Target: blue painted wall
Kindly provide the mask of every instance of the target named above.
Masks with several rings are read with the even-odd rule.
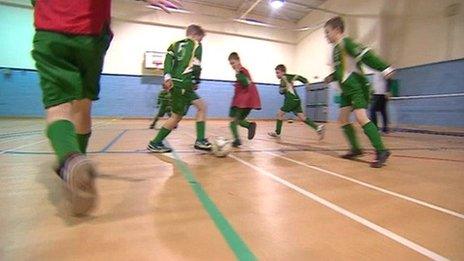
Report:
[[[109,75],[103,75],[101,81],[101,87],[100,100],[95,103],[93,111],[93,116],[130,117],[150,117],[154,114],[157,95],[161,89],[160,80],[152,77]],[[0,78],[0,116],[43,116],[43,111],[41,101],[41,95],[38,76],[36,71],[10,70],[10,74],[3,68]],[[228,117],[229,106],[233,95],[233,82],[204,80],[197,93],[209,104],[208,116],[212,118],[223,118]],[[279,93],[277,85],[265,84],[257,84],[262,102],[263,110],[253,111],[249,117],[259,119],[269,119],[274,118],[277,111],[282,106],[283,98]],[[195,111],[193,106],[187,116],[193,118]]]
[[[399,80],[399,96],[410,96],[459,93],[464,93],[464,59],[455,60],[406,68],[397,70],[396,78]],[[396,124],[457,127],[464,127],[464,97],[446,97],[444,98],[434,98],[403,100],[394,100],[389,103],[390,108],[391,120]],[[329,91],[329,108],[328,117],[329,121],[336,121],[338,117],[338,104],[335,104],[333,98],[338,91],[332,88]],[[323,83],[316,83],[311,86],[317,88],[323,86]]]
[[[441,94],[464,93],[464,59],[406,68],[398,70],[396,77],[400,82],[399,96],[407,96],[428,95]],[[433,98],[423,99],[401,100],[392,101],[391,106],[392,112],[396,114],[395,119],[398,124],[423,125],[458,127],[464,127],[464,97],[448,97],[444,98]]]
[[[102,87],[101,99],[94,105],[93,116],[130,117],[151,117],[155,110],[155,98],[161,87],[159,79],[137,76],[109,75],[103,75],[101,82]],[[400,96],[464,93],[464,59],[402,69],[398,70],[397,77],[400,82]],[[464,97],[441,98],[391,101],[392,120],[399,124],[464,127]],[[2,69],[0,77],[0,116],[43,116],[38,75],[36,71],[18,70],[11,70],[11,74],[8,74],[8,70]],[[232,82],[204,80],[198,92],[206,101],[209,107],[208,116],[212,118],[224,118],[228,116],[229,105],[233,94]],[[273,119],[276,112],[282,104],[282,96],[278,94],[278,89],[276,85],[264,84],[258,84],[264,110],[252,112],[251,118],[260,119]],[[333,97],[338,90],[330,89],[329,96],[328,119],[336,122],[338,115],[338,104],[334,103]],[[300,95],[306,105],[306,96],[303,89],[299,88]],[[195,109],[191,108],[188,117],[193,117]],[[323,83],[316,83],[311,87],[322,87]]]

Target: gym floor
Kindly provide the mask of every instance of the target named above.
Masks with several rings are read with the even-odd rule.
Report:
[[[195,131],[194,121],[185,121],[168,138],[169,145],[176,150],[171,154],[149,154],[144,148],[156,132],[148,129],[149,120],[123,119],[95,119],[88,154],[100,170],[97,182],[100,197],[98,208],[88,217],[73,217],[67,214],[60,180],[52,171],[55,158],[43,133],[44,123],[43,119],[1,119],[0,135],[0,260],[60,259],[107,260],[207,260],[259,259],[272,260],[346,259],[364,260],[381,259],[464,259],[464,138],[447,136],[407,133],[393,133],[383,138],[393,154],[383,169],[371,169],[368,163],[375,157],[367,140],[358,127],[358,135],[366,149],[366,155],[355,161],[344,160],[339,157],[348,147],[337,124],[328,123],[325,141],[318,141],[316,133],[301,123],[284,124],[282,137],[278,139],[269,138],[266,133],[274,129],[274,121],[259,121],[256,139],[248,141],[242,128],[243,146],[224,158],[217,158],[209,153],[193,150]],[[210,137],[229,136],[228,121],[207,122],[207,133]]]

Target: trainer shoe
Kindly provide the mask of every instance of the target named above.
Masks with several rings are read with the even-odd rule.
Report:
[[[385,150],[381,151],[377,151],[376,154],[376,160],[369,165],[373,168],[380,168],[384,165],[388,158],[391,154],[392,153],[388,150]]]
[[[92,210],[96,206],[97,196],[95,181],[97,174],[91,162],[86,156],[79,154],[71,154],[65,161],[59,171],[59,175],[65,183],[65,188],[68,193],[67,198],[69,199],[71,212],[75,215],[84,215]]]
[[[275,138],[279,138],[281,136],[275,132],[269,132],[268,135]]]
[[[212,145],[211,144],[207,139],[202,139],[204,140],[196,140],[195,145],[194,143],[194,148],[200,150],[210,151],[212,149]]]
[[[152,141],[150,141],[147,147],[147,150],[154,153],[168,153],[172,151],[172,149],[164,145],[162,142],[156,143]]]
[[[350,150],[348,153],[342,156],[341,157],[345,159],[353,159],[363,155],[363,151],[361,150]]]
[[[232,146],[236,148],[242,145],[241,140],[240,139],[236,139],[232,142]]]
[[[251,122],[250,127],[248,129],[248,139],[251,140],[253,139],[256,133],[257,124],[255,122]]]
[[[319,140],[323,140],[325,135],[325,126],[321,124],[321,125],[318,126],[316,130],[319,137]]]

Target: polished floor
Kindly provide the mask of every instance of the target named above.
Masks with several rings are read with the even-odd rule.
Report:
[[[193,149],[194,121],[185,121],[167,140],[176,153],[163,155],[149,154],[144,148],[156,132],[148,129],[149,120],[100,119],[95,121],[88,155],[97,165],[100,175],[97,181],[100,197],[98,209],[88,217],[79,218],[69,216],[63,206],[61,183],[51,169],[55,159],[43,134],[43,121],[39,119],[0,119],[0,260],[245,260],[322,260],[333,259],[368,260],[406,260],[441,259],[464,260],[464,138],[410,133],[393,133],[383,138],[393,154],[385,168],[372,170],[368,164],[374,157],[372,150],[359,160],[351,161],[338,158],[347,148],[340,129],[334,124],[328,124],[326,139],[319,142],[314,132],[301,123],[284,124],[283,135],[279,140],[267,137],[266,133],[273,130],[274,123],[269,121],[258,122],[258,134],[254,140],[247,141],[243,129],[244,145],[224,159]],[[210,121],[207,125],[208,136],[231,136],[226,121]],[[359,128],[358,133],[366,148],[371,149]]]

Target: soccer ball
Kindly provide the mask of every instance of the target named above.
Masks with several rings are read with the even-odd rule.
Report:
[[[215,156],[220,157],[226,157],[230,152],[232,148],[232,141],[224,138],[223,137],[219,137],[215,139],[214,139],[212,143],[212,151]]]

